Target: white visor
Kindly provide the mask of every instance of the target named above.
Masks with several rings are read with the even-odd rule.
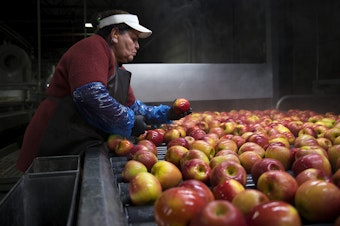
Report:
[[[139,37],[140,38],[145,38],[149,37],[152,33],[152,31],[139,24],[139,21],[137,16],[136,15],[128,14],[117,14],[102,19],[99,24],[99,28],[103,28],[103,27],[111,25],[116,24],[124,23],[135,30],[140,32]]]

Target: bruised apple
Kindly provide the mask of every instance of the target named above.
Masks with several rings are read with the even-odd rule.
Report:
[[[161,195],[156,201],[153,206],[154,212],[155,221],[157,225],[188,225],[192,219],[207,203],[206,199],[198,194],[195,190],[187,187],[180,186],[167,189]]]

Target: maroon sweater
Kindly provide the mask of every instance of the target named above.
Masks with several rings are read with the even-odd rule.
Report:
[[[93,35],[93,36],[83,39],[72,46],[62,57],[57,65],[49,87],[46,92],[47,96],[59,98],[67,96],[71,96],[73,91],[79,87],[92,82],[100,82],[106,86],[109,77],[114,74],[114,70],[116,62],[112,51],[106,41],[98,35]],[[24,137],[22,146],[17,164],[19,170],[24,171],[27,169],[33,160],[37,152],[37,150],[45,129],[55,110],[57,102],[50,98],[46,98],[39,106],[33,116],[26,130]],[[136,99],[130,86],[127,104],[128,107],[133,104]]]

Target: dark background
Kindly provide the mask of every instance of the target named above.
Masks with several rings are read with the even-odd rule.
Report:
[[[0,16],[1,40],[5,43],[14,43],[27,51],[32,61],[33,79],[40,81],[46,79],[64,51],[77,41],[91,34],[94,30],[84,28],[83,24],[91,19],[95,12],[116,8],[122,9],[138,15],[141,23],[153,31],[153,35],[145,40],[140,40],[141,50],[133,63],[265,63],[269,61],[274,62],[278,82],[275,87],[278,97],[294,94],[338,94],[340,89],[339,81],[340,75],[340,0],[251,0],[169,0],[165,1],[151,0],[121,0],[117,1],[101,0],[27,0],[22,2],[12,1],[5,2],[7,6],[2,6]]]

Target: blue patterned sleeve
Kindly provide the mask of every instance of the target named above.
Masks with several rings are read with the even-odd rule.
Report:
[[[170,107],[166,105],[150,106],[147,105],[139,100],[135,100],[135,101],[130,107],[136,115],[142,115],[146,118],[146,122],[151,125],[155,124],[172,123],[172,120],[168,120],[167,115],[167,113],[170,108]]]
[[[98,82],[92,82],[76,89],[73,93],[73,100],[80,114],[88,123],[97,128],[107,133],[112,134],[118,134],[128,138],[131,134],[132,128],[134,124],[134,112],[129,108],[124,106],[119,103],[111,96],[106,88],[102,83]]]

